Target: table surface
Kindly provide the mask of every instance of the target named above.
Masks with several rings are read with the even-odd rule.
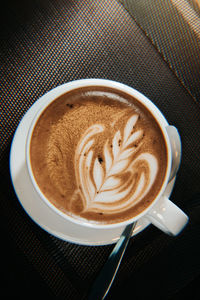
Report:
[[[190,216],[190,223],[178,237],[169,237],[152,226],[131,239],[118,273],[107,299],[135,299],[144,299],[148,296],[158,299],[176,299],[192,292],[196,300],[200,273],[199,243],[200,229],[200,105],[200,13],[197,1],[187,0],[178,1],[174,0],[143,0],[139,1],[129,0],[113,0],[91,1],[70,0],[66,1],[46,0],[14,1],[8,0],[1,12],[0,41],[0,98],[0,153],[1,199],[0,203],[2,236],[2,258],[4,278],[1,283],[4,292],[10,297],[31,295],[35,297],[43,296],[53,299],[67,299],[76,300],[87,299],[87,292],[114,245],[98,246],[89,246],[77,245],[60,240],[44,231],[30,219],[20,205],[12,186],[9,171],[9,154],[13,135],[22,117],[37,99],[52,88],[72,80],[84,78],[102,78],[115,80],[133,87],[151,99],[161,110],[169,122],[177,127],[181,135],[183,149],[181,165],[171,199]]]

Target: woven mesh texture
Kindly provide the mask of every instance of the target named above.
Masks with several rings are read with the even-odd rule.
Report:
[[[200,15],[200,11],[197,5],[198,1],[188,0],[184,0],[180,1],[176,0],[168,0],[164,1],[158,0],[144,0],[140,1],[124,0],[120,0],[140,27],[151,41],[168,65],[171,70],[173,71],[184,86],[193,96],[197,101],[200,97],[199,81],[200,75]]]

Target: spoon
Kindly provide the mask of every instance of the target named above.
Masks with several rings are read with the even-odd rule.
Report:
[[[90,291],[89,295],[88,300],[98,300],[102,299],[103,300],[107,294],[112,284],[117,272],[122,259],[130,238],[135,227],[136,223],[137,222],[135,222],[126,226],[120,237],[120,238],[111,253],[107,261],[101,270],[94,283]]]

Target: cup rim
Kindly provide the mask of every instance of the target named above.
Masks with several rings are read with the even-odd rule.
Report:
[[[28,171],[28,173],[34,188],[42,201],[55,212],[65,219],[72,222],[85,227],[90,227],[98,229],[108,229],[120,227],[125,226],[136,221],[147,214],[150,209],[154,206],[163,194],[167,186],[170,174],[172,162],[172,155],[169,137],[166,130],[166,126],[163,125],[164,121],[168,124],[168,123],[164,116],[155,104],[149,99],[144,95],[135,89],[129,86],[119,82],[111,80],[105,79],[97,79],[92,78],[90,79],[83,79],[71,81],[56,87],[46,93],[41,97],[37,101],[43,102],[42,106],[35,115],[31,123],[28,133],[26,141],[26,164]],[[144,209],[141,213],[134,217],[121,222],[113,223],[102,224],[87,220],[85,218],[75,217],[69,215],[63,212],[53,205],[41,191],[33,174],[32,169],[30,158],[30,146],[32,134],[34,129],[35,125],[43,112],[48,106],[52,102],[62,95],[70,91],[79,88],[86,86],[103,86],[117,89],[135,97],[138,101],[148,109],[153,116],[157,122],[161,130],[164,137],[167,150],[167,168],[163,182],[159,192],[155,198],[148,207]]]

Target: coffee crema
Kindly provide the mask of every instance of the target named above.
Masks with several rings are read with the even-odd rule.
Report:
[[[112,88],[95,86],[91,87],[78,88],[66,93],[55,100],[46,108],[39,118],[34,128],[30,145],[30,156],[32,170],[36,181],[41,191],[50,202],[61,211],[73,217],[104,224],[121,222],[136,216],[149,206],[161,189],[167,171],[167,148],[161,129],[151,113],[135,98],[125,93]]]

